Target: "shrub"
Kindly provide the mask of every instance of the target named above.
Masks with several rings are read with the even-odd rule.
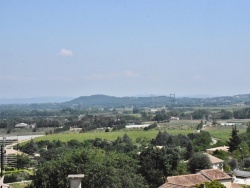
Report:
[[[228,164],[231,168],[233,170],[237,168],[238,167],[238,163],[237,159],[233,158],[235,159],[232,159],[228,160],[226,164]]]
[[[250,158],[245,158],[243,162],[244,162],[244,167],[246,168],[250,168]]]
[[[31,177],[27,172],[21,171],[22,172],[18,171],[20,172],[13,172],[9,174],[6,174],[4,178],[4,183],[6,183],[17,182],[31,179]]]

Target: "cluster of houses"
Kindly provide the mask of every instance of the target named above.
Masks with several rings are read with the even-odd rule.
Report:
[[[250,185],[250,172],[237,170],[234,170],[230,175],[224,172],[223,171],[223,165],[224,161],[218,158],[211,155],[214,151],[219,150],[228,151],[228,147],[226,146],[222,146],[224,147],[219,147],[207,149],[205,154],[208,156],[212,164],[211,169],[207,169],[198,171],[196,174],[192,174],[175,176],[171,176],[167,177],[166,182],[158,188],[193,188],[200,184],[205,184],[206,182],[217,181],[221,183],[227,188],[235,188],[242,187],[239,185]]]

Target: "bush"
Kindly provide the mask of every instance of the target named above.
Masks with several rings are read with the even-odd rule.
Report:
[[[244,167],[246,168],[250,168],[250,158],[245,158],[243,162],[244,162]]]
[[[154,124],[151,124],[147,127],[144,128],[144,130],[147,130],[152,129],[157,127],[157,123],[152,123]]]
[[[238,163],[237,159],[233,158],[235,159],[232,159],[228,160],[226,164],[228,164],[231,168],[231,170],[233,170],[237,168],[238,168]]]
[[[209,169],[211,166],[211,162],[209,158],[206,154],[200,153],[196,153],[192,155],[188,162],[188,166],[189,170],[191,173],[195,173],[197,171],[195,170]]]
[[[13,172],[9,174],[6,174],[4,177],[4,183],[6,183],[17,182],[31,179],[31,177],[27,172],[21,171],[21,172],[19,171],[17,172]]]
[[[205,187],[208,188],[226,188],[226,186],[221,183],[217,181],[213,181],[209,182],[206,182],[203,184],[196,185],[196,188],[201,188]]]

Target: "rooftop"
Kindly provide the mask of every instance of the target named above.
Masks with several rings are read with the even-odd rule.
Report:
[[[183,187],[195,187],[195,185],[205,182],[209,182],[209,180],[207,178],[200,174],[189,174],[189,175],[171,176],[167,178],[167,182],[160,187],[161,188],[167,188],[176,186]]]
[[[209,154],[205,153],[209,158],[212,164],[221,163],[223,163],[225,161]]]
[[[223,172],[217,169],[209,169],[205,170],[201,170],[200,172],[196,174],[192,174],[176,176],[171,176],[167,177],[167,181],[162,185],[158,188],[181,188],[194,187],[198,184],[200,184],[206,182],[218,180],[230,180],[231,178],[230,176]]]
[[[205,170],[201,170],[200,173],[207,178],[212,181],[218,180],[222,180],[231,179],[231,177],[222,171],[217,169],[207,169]]]

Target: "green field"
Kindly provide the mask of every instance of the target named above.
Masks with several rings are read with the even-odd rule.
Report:
[[[34,141],[47,140],[51,141],[55,140],[59,140],[65,142],[75,139],[79,141],[82,141],[89,140],[97,138],[106,139],[112,141],[117,139],[117,137],[122,137],[125,133],[134,141],[132,142],[136,142],[136,139],[141,139],[150,140],[154,138],[155,138],[159,131],[160,130],[151,130],[147,131],[141,130],[123,130],[125,131],[111,132],[96,132],[76,133],[54,134],[48,135],[41,137],[35,138]],[[225,141],[229,139],[232,129],[231,127],[215,127],[215,128],[205,130],[208,131],[212,136],[213,137]],[[166,130],[168,133],[173,135],[182,134],[186,135],[190,133],[193,133],[195,131],[192,129],[171,129],[173,130],[161,128],[161,132],[162,131]],[[244,128],[239,128],[239,133],[245,132],[247,130]]]
[[[81,141],[93,139],[98,138],[106,139],[111,141],[116,140],[118,136],[122,137],[125,133],[135,142],[137,138],[146,139],[146,140],[155,138],[159,131],[160,130],[152,130],[148,131],[140,130],[127,130],[129,131],[109,132],[97,132],[77,133],[57,134],[48,135],[41,137],[36,138],[34,139],[35,141],[46,140],[52,141],[55,140],[60,140],[64,142],[71,141],[69,140],[75,139]],[[167,130],[168,133],[171,134],[175,135],[180,134],[184,134],[186,135],[193,132],[193,130],[179,130],[175,129],[177,130]]]
[[[14,183],[12,185],[12,183],[8,185],[11,185],[12,188],[23,188],[27,187],[30,183],[31,182],[24,182],[20,183]]]
[[[227,128],[220,128],[212,130],[205,130],[208,131],[212,136],[213,137],[219,139],[223,141],[227,141],[231,135],[232,129],[231,127]],[[240,128],[238,133],[239,133],[239,134],[244,132],[247,130],[243,128]]]

